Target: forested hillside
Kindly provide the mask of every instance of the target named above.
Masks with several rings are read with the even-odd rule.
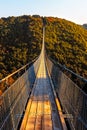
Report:
[[[18,68],[19,68],[27,63],[32,61],[33,59],[39,55],[42,42],[42,19],[40,18],[36,18],[29,16],[23,16],[21,17],[17,17],[1,18],[0,21],[0,55],[0,78],[2,78],[16,70]]]
[[[37,15],[33,15],[35,16],[25,16],[15,17],[1,18],[0,21],[0,79],[11,73],[17,69],[18,68],[31,61],[36,57],[39,55],[41,49],[42,41],[42,32],[43,18]],[[58,18],[49,17],[45,17],[44,19],[46,23],[45,43],[48,55],[55,60],[66,66],[70,69],[84,77],[87,78],[87,31],[82,27],[81,26],[66,20]]]

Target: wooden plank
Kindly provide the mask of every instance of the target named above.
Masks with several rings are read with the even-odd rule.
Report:
[[[38,117],[37,115],[36,123],[35,130],[42,130],[43,126],[43,119],[41,115],[39,115]]]
[[[43,113],[42,106],[42,101],[38,101],[38,105],[37,112],[38,117],[40,114],[40,117]]]
[[[34,130],[36,121],[36,117],[37,109],[37,101],[33,101],[31,107],[28,120],[26,126],[26,130]]]
[[[30,116],[28,119],[27,125],[26,126],[26,130],[34,130],[35,126],[36,116]]]
[[[52,124],[51,115],[44,115],[44,130],[52,130]]]
[[[44,115],[47,115],[45,114],[50,115],[51,115],[51,111],[50,102],[48,101],[44,101]]]

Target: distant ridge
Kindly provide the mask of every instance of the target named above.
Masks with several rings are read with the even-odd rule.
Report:
[[[83,24],[82,26],[86,29],[87,29],[87,24]]]

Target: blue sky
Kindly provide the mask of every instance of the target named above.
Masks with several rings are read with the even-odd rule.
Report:
[[[61,18],[65,18],[66,19],[74,22],[78,24],[80,24],[87,23],[87,0],[0,0],[0,17],[16,16],[25,15],[30,15],[37,14],[43,16],[52,16]]]

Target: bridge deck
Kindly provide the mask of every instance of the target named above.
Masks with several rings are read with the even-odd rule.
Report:
[[[35,82],[34,87],[32,91],[30,99],[28,104],[27,107],[25,115],[20,129],[23,130],[62,130],[61,124],[58,116],[58,113],[54,97],[50,82],[49,77],[47,73],[44,61],[44,57],[42,57],[42,58],[39,69],[37,74],[37,78]]]

